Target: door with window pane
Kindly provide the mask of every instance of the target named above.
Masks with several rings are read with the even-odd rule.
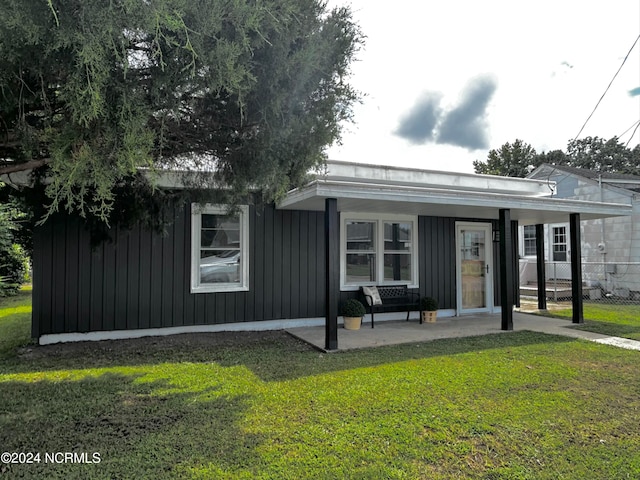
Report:
[[[457,247],[458,285],[458,309],[462,313],[489,311],[492,303],[491,260],[491,224],[458,224],[456,243]]]

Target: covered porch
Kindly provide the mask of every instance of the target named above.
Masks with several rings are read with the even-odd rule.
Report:
[[[405,321],[401,319],[381,322],[372,330],[365,322],[360,330],[349,330],[339,327],[339,345],[337,349],[327,349],[325,343],[325,326],[289,328],[286,332],[304,341],[321,351],[341,351],[411,343],[421,343],[437,340],[505,333],[500,326],[500,314],[482,314],[465,316],[438,318],[437,323],[421,324],[416,320]],[[513,331],[529,331],[599,342],[629,348],[640,349],[640,342],[612,337],[570,328],[573,323],[569,320],[513,311]]]
[[[357,291],[359,283],[346,281],[349,266],[345,218],[372,220],[377,215],[389,224],[389,218],[415,216],[411,239],[414,258],[413,272],[420,270],[420,278],[407,283],[425,295],[425,261],[417,262],[418,257],[442,255],[437,249],[449,250],[447,261],[440,262],[440,273],[451,278],[444,295],[457,298],[446,307],[455,318],[443,320],[452,328],[472,334],[476,326],[471,319],[487,322],[487,328],[503,331],[514,329],[514,305],[518,304],[518,274],[517,235],[518,225],[536,225],[541,229],[544,224],[569,221],[571,232],[571,261],[573,278],[580,279],[580,220],[631,214],[631,206],[551,198],[554,185],[545,181],[410,169],[329,161],[327,172],[303,188],[290,191],[278,209],[325,211],[325,291],[326,319],[324,329],[324,349],[328,351],[344,348],[338,344],[338,320],[340,298]],[[465,294],[463,250],[470,247],[461,243],[469,228],[473,228],[474,241],[486,255],[478,260],[478,275],[486,284],[485,303],[478,308],[467,308],[464,303]],[[572,282],[574,323],[582,323],[582,286],[580,281]],[[428,220],[441,218],[448,220],[447,231],[439,239],[437,245],[418,238],[418,228],[422,236],[429,235],[439,222]],[[370,284],[398,283],[397,278],[387,279],[380,264],[376,275],[371,274]],[[366,327],[355,334],[384,338],[382,332],[365,333]],[[340,329],[340,342],[347,342],[352,333]],[[538,275],[544,280],[544,258],[538,263]],[[384,243],[384,234],[381,228],[377,243]],[[445,328],[436,325],[432,333]],[[544,248],[541,235],[538,248]],[[379,258],[386,251],[378,249]],[[538,305],[543,311],[546,305]]]

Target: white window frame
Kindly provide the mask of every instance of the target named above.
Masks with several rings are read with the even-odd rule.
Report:
[[[570,258],[569,243],[569,228],[568,224],[553,224],[549,226],[550,244],[550,262],[569,262]],[[555,247],[560,245],[564,245],[565,260],[555,260]],[[556,234],[555,230],[559,228],[564,228],[564,242],[556,242]]]
[[[374,285],[401,285],[408,284],[408,288],[419,288],[418,253],[418,216],[405,215],[360,213],[355,212],[340,212],[340,231],[340,290],[345,291],[357,291],[361,286]],[[347,237],[346,231],[347,222],[375,222],[376,226],[375,241],[376,269],[376,282],[371,281],[351,283],[346,282]],[[384,222],[403,223],[412,223],[411,260],[412,278],[409,282],[405,280],[395,281],[384,281]]]
[[[208,204],[202,205],[193,203],[191,210],[191,293],[209,293],[222,292],[245,291],[249,290],[249,206],[239,206],[238,211],[240,231],[240,262],[241,268],[240,277],[240,282],[220,283],[201,283],[200,278],[201,224],[202,226],[202,214],[227,215],[229,207],[225,205],[218,205]]]
[[[522,231],[522,257],[536,257],[536,252],[538,239],[536,233],[536,225],[524,225]],[[534,253],[527,253],[527,240],[534,240]],[[533,228],[533,238],[527,238],[526,233],[527,228]]]

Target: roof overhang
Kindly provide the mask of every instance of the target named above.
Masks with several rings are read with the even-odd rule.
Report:
[[[549,196],[553,191],[553,182],[549,182],[545,179],[527,179],[511,177],[431,170],[423,169],[328,160],[326,166],[328,171],[321,177],[326,180],[391,185],[425,187],[444,189],[452,189],[458,191],[482,191],[489,190],[495,193],[518,193],[530,196]]]
[[[579,213],[582,220],[631,215],[632,205],[571,200],[546,197],[466,190],[381,183],[319,179],[302,188],[292,190],[277,208],[288,210],[301,210],[324,211],[326,198],[337,198],[338,210],[344,212],[366,212],[392,214],[406,214],[473,219],[499,219],[499,209],[510,209],[512,220],[517,220],[521,225],[559,223],[567,222],[570,213]]]

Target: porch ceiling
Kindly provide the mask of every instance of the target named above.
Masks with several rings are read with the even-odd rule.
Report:
[[[491,192],[433,188],[408,185],[392,185],[381,183],[339,181],[333,180],[317,180],[302,188],[292,190],[277,208],[289,210],[301,210],[324,211],[326,198],[337,198],[338,211],[409,214],[430,216],[487,219],[498,219],[500,209],[511,209],[511,220],[517,220],[521,225],[559,223],[566,222],[570,213],[580,213],[582,220],[619,216],[632,215],[632,205],[593,202]]]

